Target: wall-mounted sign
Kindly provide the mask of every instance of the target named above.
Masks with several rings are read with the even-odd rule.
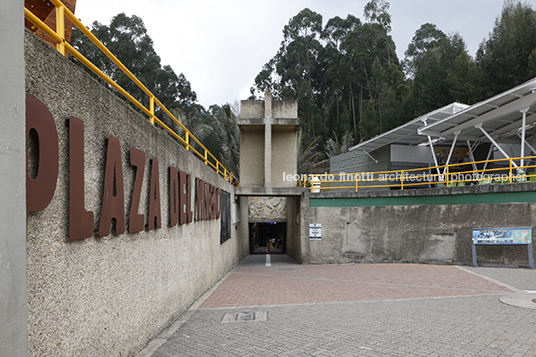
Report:
[[[473,244],[488,244],[492,245],[509,244],[532,244],[532,229],[529,227],[522,227],[520,228],[495,228],[477,229],[473,229],[473,234],[472,238]]]
[[[309,227],[309,236],[311,240],[321,240],[321,224],[310,224]]]
[[[96,215],[91,211],[86,211],[84,203],[84,122],[72,115],[68,121],[69,167],[69,238],[73,241],[91,237],[97,232],[99,237],[105,237],[111,234],[113,220],[115,220],[115,234],[134,233],[147,229],[152,231],[162,227],[162,222],[159,160],[155,157],[150,158],[150,165],[146,165],[146,153],[134,147],[130,147],[128,170],[132,170],[135,178],[131,194],[131,201],[127,226],[125,207],[126,195],[124,183],[123,162],[123,154],[120,141],[116,138],[109,135],[106,146],[103,141],[103,147],[106,151],[106,160],[104,168],[103,195],[98,230],[95,231]],[[26,183],[27,214],[45,209],[54,197],[59,169],[59,142],[58,133],[54,119],[48,108],[39,100],[26,94],[26,129],[27,153],[26,164],[27,168]],[[199,178],[195,179],[194,188],[191,175],[170,165],[169,170],[169,189],[162,192],[169,196],[169,227],[192,223],[195,214],[195,222],[220,219],[221,211],[221,189]],[[144,173],[149,173],[149,206],[147,212],[139,213]],[[191,200],[195,193],[195,205]],[[227,236],[230,237],[230,222]]]

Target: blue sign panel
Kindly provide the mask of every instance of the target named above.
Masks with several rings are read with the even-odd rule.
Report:
[[[529,227],[523,227],[519,228],[495,228],[473,229],[472,244],[480,244],[499,245],[503,244],[526,245],[532,243],[532,229]]]

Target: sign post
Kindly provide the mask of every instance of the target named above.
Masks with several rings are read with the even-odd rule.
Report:
[[[535,269],[533,260],[532,243],[532,227],[523,227],[519,228],[495,228],[473,229],[472,244],[472,267],[478,267],[476,255],[476,245],[527,245],[528,249],[529,266],[531,269]]]

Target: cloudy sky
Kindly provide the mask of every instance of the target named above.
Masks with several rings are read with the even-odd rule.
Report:
[[[265,63],[275,55],[282,40],[282,29],[294,15],[306,7],[322,15],[324,22],[335,16],[346,17],[349,13],[363,20],[363,9],[368,0],[266,0],[154,0],[150,1],[132,0],[78,0],[75,14],[88,28],[94,20],[108,25],[112,17],[122,12],[142,18],[163,65],[169,64],[177,74],[182,72],[190,82],[198,97],[198,102],[207,108],[211,105],[229,103],[247,98],[255,77]],[[390,0],[390,11],[392,18],[392,36],[397,47],[398,55],[401,59],[416,30],[426,22],[434,23],[445,33],[459,32],[465,41],[470,55],[474,56],[479,45],[488,35],[501,11],[503,0]]]

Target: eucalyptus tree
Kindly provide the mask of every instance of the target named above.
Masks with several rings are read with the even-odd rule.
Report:
[[[352,78],[348,76],[349,64],[345,59],[345,54],[341,48],[341,44],[345,42],[349,34],[362,25],[361,20],[352,15],[348,15],[345,20],[337,16],[328,20],[323,30],[321,38],[326,43],[320,55],[315,78],[318,78],[318,88],[323,100],[323,113],[327,118],[328,130],[336,135],[341,135],[350,129],[353,122],[353,136],[357,137],[357,127],[355,106],[355,102],[353,94]],[[352,115],[350,119],[350,111]]]
[[[536,76],[536,12],[530,4],[512,0],[507,0],[504,4],[500,16],[496,18],[495,24],[487,39],[481,43],[477,52],[476,60],[483,72],[483,86],[486,90],[485,96],[494,95],[526,81]]]
[[[182,73],[178,77],[169,65],[161,66],[161,61],[154,48],[152,39],[148,34],[142,19],[136,15],[130,16],[121,13],[112,18],[110,25],[104,25],[96,21],[92,23],[91,31],[156,97],[169,109],[185,108],[194,103],[197,99],[196,93],[192,90],[190,83]],[[75,28],[73,32],[72,44],[91,62],[145,106],[149,106],[149,98],[134,82],[79,30]],[[160,112],[158,116],[162,118],[164,114]],[[86,70],[96,77],[87,67]]]
[[[447,35],[434,24],[430,23],[425,23],[416,31],[405,53],[405,58],[403,62],[404,67],[407,74],[410,78],[413,78],[420,67],[424,57],[428,50],[430,50],[439,46],[441,41],[447,38]]]
[[[414,115],[417,116],[456,101],[471,104],[479,100],[481,96],[480,83],[480,71],[466,49],[466,45],[462,37],[457,33],[447,35],[433,24],[425,23],[417,30],[405,53],[404,65],[407,77],[412,81],[413,91]]]
[[[391,18],[388,12],[389,4],[382,0],[374,0],[367,3],[364,11],[366,22],[352,31],[341,45],[346,63],[347,73],[351,79],[349,87],[352,100],[352,116],[355,129],[356,123],[356,113],[354,101],[354,88],[358,88],[359,139],[364,140],[391,128],[398,123],[408,120],[401,106],[410,90],[404,80],[403,72],[395,51],[396,47],[389,33],[391,29]]]
[[[320,40],[322,29],[322,16],[306,7],[292,18],[283,29],[283,40],[277,53],[270,61],[265,64],[262,70],[255,79],[255,86],[251,93],[258,95],[267,90],[272,91],[273,98],[280,99],[297,99],[299,103],[298,110],[302,128],[309,139],[326,132],[322,122],[322,117],[316,102],[312,76],[322,47]]]

